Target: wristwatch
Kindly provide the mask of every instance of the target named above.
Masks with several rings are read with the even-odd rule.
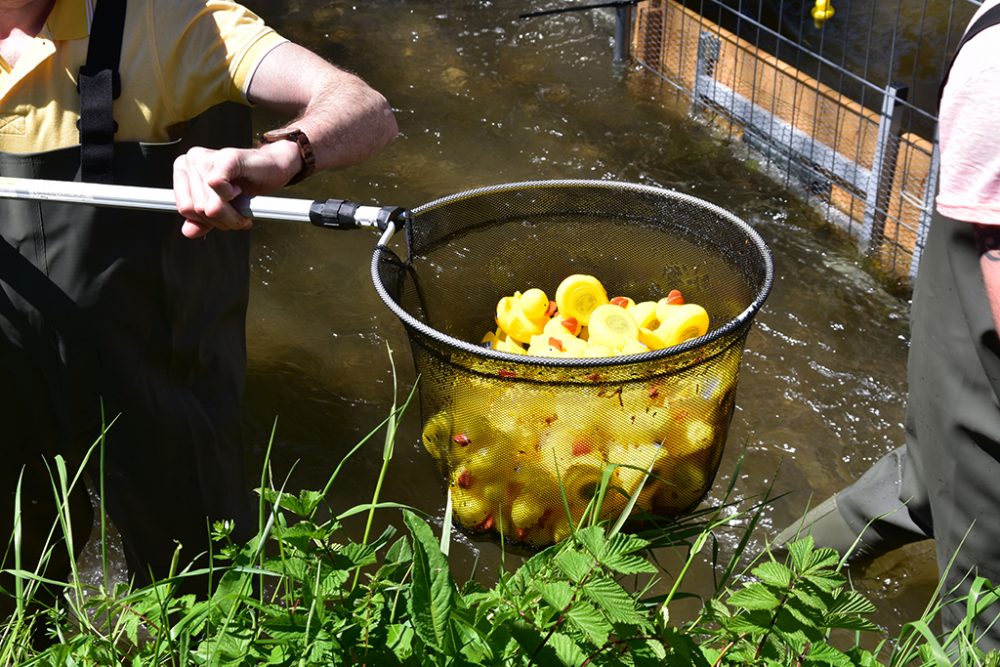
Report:
[[[268,144],[284,140],[294,141],[298,147],[299,153],[302,160],[302,169],[285,185],[293,185],[305,179],[315,171],[315,156],[310,141],[303,131],[295,126],[267,131],[260,135],[261,144]]]

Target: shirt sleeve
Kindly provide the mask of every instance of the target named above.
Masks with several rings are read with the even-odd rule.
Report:
[[[981,224],[1000,224],[1000,63],[1000,29],[992,28],[965,44],[954,64],[941,101],[938,126],[941,161],[939,189],[936,201],[938,210],[948,218]]]
[[[150,34],[155,42],[154,49],[158,73],[164,89],[162,94],[169,100],[177,118],[189,119],[220,103],[228,101],[248,104],[247,90],[254,73],[262,60],[273,48],[287,41],[248,9],[228,0],[162,0],[152,2]]]

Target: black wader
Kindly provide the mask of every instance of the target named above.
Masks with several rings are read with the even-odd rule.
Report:
[[[130,570],[142,583],[151,567],[156,577],[164,577],[177,540],[183,544],[182,565],[209,547],[207,519],[234,518],[243,531],[254,529],[243,470],[239,416],[245,369],[245,317],[249,286],[249,232],[213,232],[200,241],[182,237],[180,216],[43,202],[0,200],[0,364],[5,376],[0,386],[0,535],[10,536],[15,484],[25,468],[21,503],[27,551],[23,566],[29,569],[37,562],[37,545],[56,517],[46,459],[61,453],[72,473],[100,432],[102,415],[111,423],[105,443],[105,504],[122,535]],[[150,145],[107,142],[95,152],[98,163],[113,154],[113,166],[96,178],[121,184],[170,186],[173,159],[190,145],[245,145],[250,130],[248,109],[229,105],[243,114],[235,118],[218,108],[194,121],[184,143]],[[34,154],[0,154],[0,176],[65,180],[93,180],[81,167],[81,147]],[[82,545],[90,528],[88,501],[83,492],[76,545]],[[101,122],[110,122],[110,101],[94,103],[84,90],[83,113],[109,114]],[[117,3],[101,0],[90,43],[94,44],[101,24],[100,7]],[[4,567],[13,567],[13,553],[8,550]],[[89,469],[97,480],[96,452]],[[11,579],[0,579],[0,585],[10,591]]]
[[[954,563],[945,578],[944,592],[953,599],[967,592],[974,576],[981,575],[1000,586],[1000,345],[980,268],[980,253],[972,224],[935,214],[918,272],[911,312],[911,343],[908,362],[909,393],[906,420],[906,444],[880,460],[859,481],[836,495],[837,508],[857,535],[874,518],[889,514],[875,521],[862,537],[868,551],[881,553],[910,542],[934,537],[939,568],[943,570],[954,556]],[[1000,23],[1000,6],[985,13],[966,33],[963,43],[986,27]],[[964,605],[949,605],[941,615],[945,630],[958,626],[965,614]],[[1000,647],[1000,627],[994,626],[980,645],[983,649]],[[992,609],[978,619],[981,630],[991,623],[999,610]]]

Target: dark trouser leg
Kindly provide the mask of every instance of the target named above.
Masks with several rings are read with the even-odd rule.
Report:
[[[877,462],[857,481],[836,495],[836,505],[840,515],[849,528],[852,535],[861,537],[856,554],[860,557],[873,557],[910,543],[927,539],[932,536],[930,526],[921,518],[927,511],[926,496],[914,482],[911,469],[912,463],[905,445],[892,451]]]
[[[944,576],[946,596],[954,598],[968,592],[972,576],[980,575],[1000,585],[1000,410],[997,393],[1000,386],[1000,348],[979,268],[979,256],[969,224],[935,216],[914,297],[909,372],[910,391],[907,424],[911,437],[910,449],[913,477],[920,481],[933,523],[939,569],[944,570],[954,556],[954,563]],[[942,615],[944,629],[954,627],[964,615],[964,608],[949,606]],[[980,646],[1000,647],[1000,631],[994,628]],[[983,628],[991,622],[995,611],[980,618],[978,625]]]

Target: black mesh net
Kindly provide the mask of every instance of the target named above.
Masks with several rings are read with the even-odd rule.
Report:
[[[770,252],[755,230],[724,210],[689,196],[648,186],[600,181],[544,181],[495,186],[456,194],[416,208],[405,232],[375,250],[372,269],[376,290],[407,328],[419,377],[424,445],[448,478],[455,517],[466,530],[497,533],[510,540],[541,546],[560,541],[584,515],[615,518],[634,500],[632,514],[677,515],[695,506],[710,488],[720,460],[733,411],[739,365],[747,332],[770,288],[773,275]],[[625,356],[582,358],[522,356],[486,348],[478,343],[493,328],[498,299],[534,286],[549,294],[569,274],[596,275],[611,293],[656,302],[674,288],[708,311],[711,327],[706,335],[670,348]]]

